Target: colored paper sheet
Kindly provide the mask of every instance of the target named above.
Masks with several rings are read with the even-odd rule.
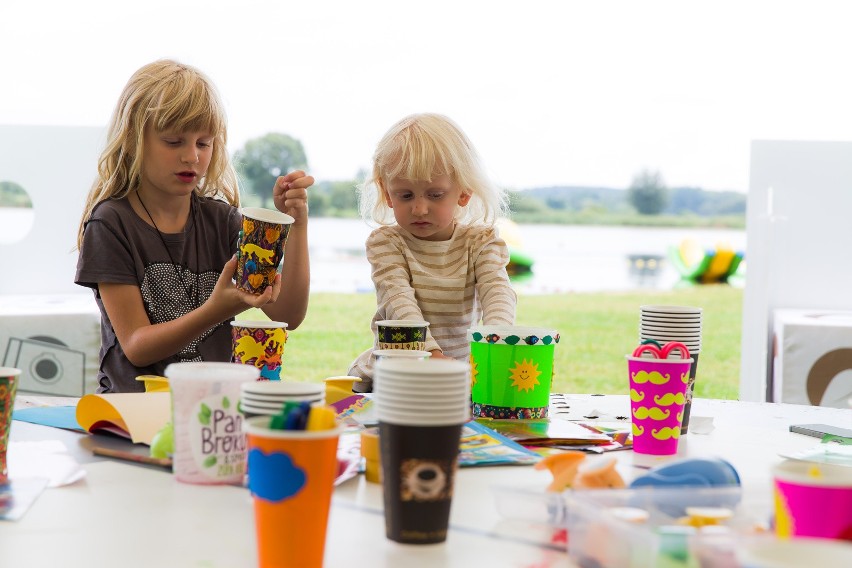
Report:
[[[76,406],[44,406],[42,407],[31,407],[23,408],[13,411],[13,420],[17,420],[30,423],[46,426],[71,430],[85,431],[76,420]]]

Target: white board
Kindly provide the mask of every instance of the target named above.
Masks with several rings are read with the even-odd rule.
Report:
[[[0,181],[16,182],[27,191],[33,204],[33,223],[20,241],[12,242],[0,242],[0,264],[4,270],[0,283],[0,294],[91,293],[73,283],[77,261],[76,236],[86,197],[97,173],[97,161],[105,142],[105,129],[92,127],[0,125]]]
[[[740,400],[771,400],[771,339],[773,310],[778,308],[852,310],[852,142],[808,141],[760,141],[752,141],[750,183],[747,205],[747,273],[743,307]]]

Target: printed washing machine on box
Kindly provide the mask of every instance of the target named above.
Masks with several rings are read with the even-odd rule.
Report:
[[[0,364],[21,369],[19,392],[61,396],[78,397],[95,390],[100,346],[100,315],[92,295],[60,296],[41,295],[33,296],[0,296]]]
[[[81,396],[85,389],[85,353],[69,348],[58,339],[46,336],[37,336],[29,338],[9,337],[2,366],[18,368],[22,370],[19,386],[19,391],[43,394],[70,396]]]

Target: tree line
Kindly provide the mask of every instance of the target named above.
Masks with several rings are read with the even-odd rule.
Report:
[[[644,170],[636,174],[628,188],[572,186],[542,187],[510,192],[510,208],[513,220],[525,223],[688,225],[705,225],[745,227],[746,194],[733,191],[709,191],[696,187],[667,187],[660,173],[652,170]],[[239,177],[244,204],[271,208],[270,189],[278,175],[297,169],[309,169],[307,155],[300,141],[286,134],[273,132],[250,140],[233,154],[234,164]],[[312,215],[319,217],[358,217],[357,185],[365,179],[367,172],[361,170],[350,180],[318,180],[309,192],[309,207]],[[24,188],[12,181],[0,181],[0,207],[31,207],[31,202]]]
[[[510,208],[513,218],[518,222],[531,223],[686,225],[705,225],[745,227],[746,194],[733,191],[709,191],[696,187],[667,187],[660,172],[645,169],[636,174],[628,189],[569,186],[535,188],[510,192]],[[270,198],[268,192],[276,176],[285,171],[308,168],[307,157],[301,142],[285,134],[272,133],[247,142],[244,149],[235,153],[234,161],[242,182],[243,195],[247,201],[266,207]],[[309,192],[309,206],[313,216],[354,217],[358,216],[357,185],[365,180],[366,172],[360,171],[353,179],[335,181],[319,180]]]

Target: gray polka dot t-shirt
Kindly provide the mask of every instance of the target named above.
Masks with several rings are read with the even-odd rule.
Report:
[[[101,313],[101,346],[98,378],[99,392],[140,392],[145,389],[143,383],[135,380],[136,376],[148,374],[163,375],[165,367],[173,361],[229,361],[232,349],[229,322],[225,321],[206,331],[174,356],[146,367],[136,367],[130,363],[117,339],[98,292],[98,283],[132,284],[139,287],[148,317],[153,324],[170,321],[190,312],[209,298],[224,265],[235,252],[241,217],[237,209],[221,200],[193,196],[193,211],[183,232],[159,236],[156,230],[137,215],[126,198],[99,203],[85,227],[83,243],[78,259],[75,283],[92,288]]]

